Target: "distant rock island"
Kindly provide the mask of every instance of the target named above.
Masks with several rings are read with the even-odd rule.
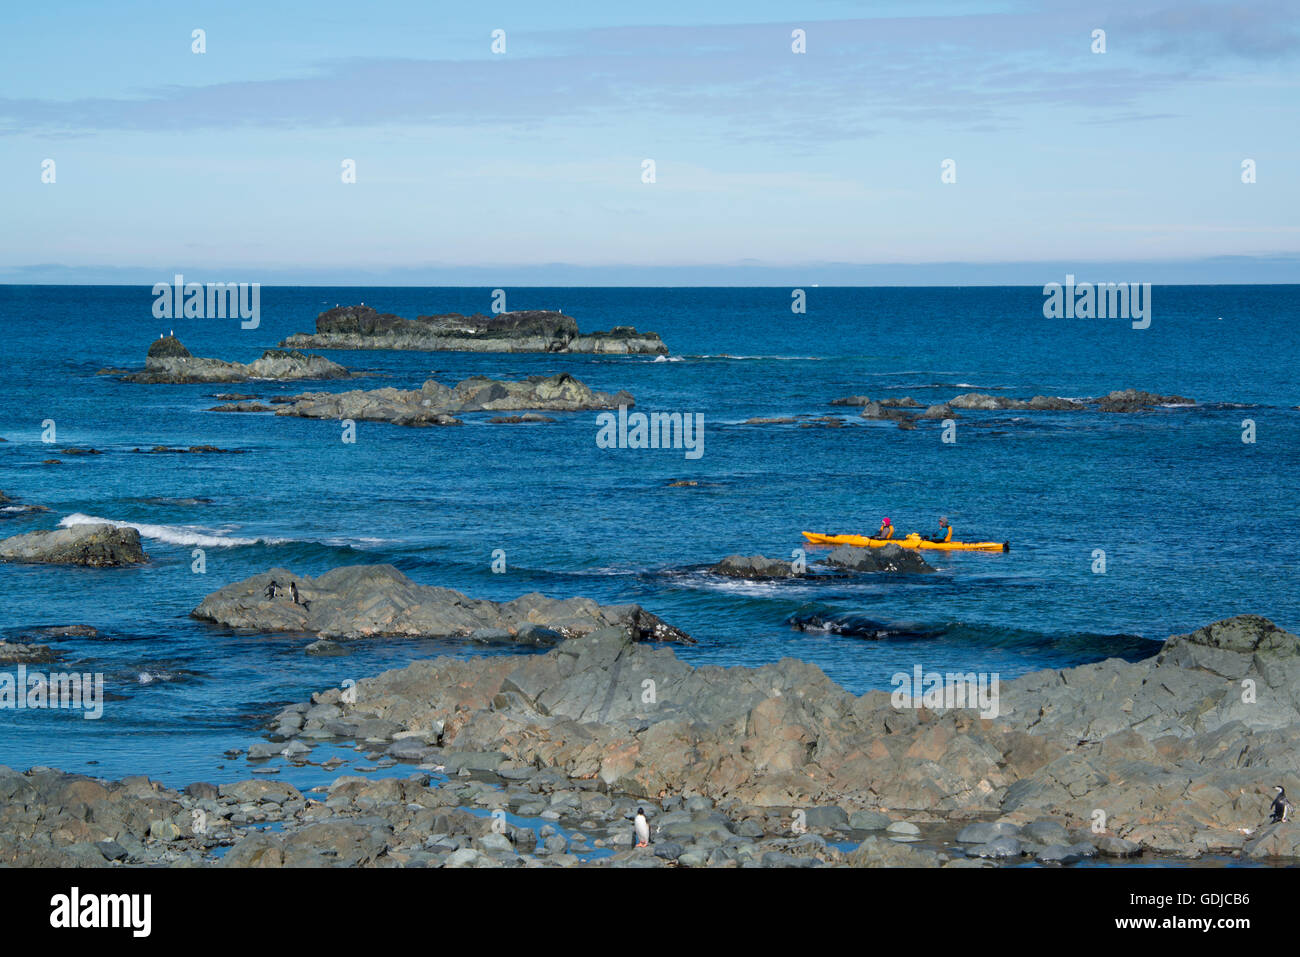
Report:
[[[575,319],[558,311],[526,310],[490,316],[479,314],[468,316],[452,313],[407,319],[363,305],[330,308],[317,317],[315,334],[297,333],[282,341],[281,348],[300,349],[305,348],[350,350],[377,349],[423,351],[518,352],[550,352],[604,354],[667,354],[669,350],[656,332],[639,332],[631,326],[617,326],[606,332],[580,333]]]
[[[124,376],[124,381],[148,384],[180,384],[214,382],[241,382],[253,379],[282,380],[347,378],[352,375],[346,368],[323,357],[276,349],[266,350],[262,357],[249,364],[193,356],[176,337],[169,335],[154,341],[147,352],[145,370]]]

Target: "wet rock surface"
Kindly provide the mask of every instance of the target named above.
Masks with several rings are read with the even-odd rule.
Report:
[[[736,554],[727,556],[707,570],[711,573],[727,577],[758,580],[769,579],[779,579],[801,577],[801,573],[795,570],[792,562],[768,558],[762,555],[744,556]]]
[[[55,661],[59,655],[47,646],[32,644],[25,644],[0,640],[0,664],[21,664],[50,663]]]

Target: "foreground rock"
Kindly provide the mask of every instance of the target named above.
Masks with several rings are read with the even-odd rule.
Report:
[[[1275,783],[1300,794],[1293,753],[1300,744],[1300,639],[1255,616],[1240,616],[1167,641],[1157,656],[1135,664],[1116,660],[1059,671],[1039,672],[1002,685],[993,709],[896,706],[887,692],[849,695],[812,665],[790,659],[757,668],[692,668],[666,650],[631,643],[617,631],[601,630],[540,656],[424,661],[358,683],[353,704],[336,689],[316,695],[313,708],[297,714],[311,720],[377,721],[394,740],[415,737],[440,750],[448,767],[489,755],[494,763],[558,771],[646,801],[691,794],[765,808],[836,808],[848,815],[885,809],[921,822],[995,819],[1008,827],[980,839],[980,857],[1039,855],[1060,861],[1098,853],[1130,854],[1131,849],[1195,856],[1206,852],[1300,856],[1300,825],[1282,833],[1265,822]],[[1258,695],[1248,703],[1242,701],[1242,682],[1249,678]],[[1092,830],[1098,808],[1106,813],[1103,832]],[[654,701],[642,695],[644,680],[654,680]]]
[[[603,354],[667,354],[668,349],[657,334],[650,332],[640,333],[632,327],[620,326],[606,332],[580,333],[575,319],[562,313],[536,310],[503,313],[497,316],[446,314],[406,319],[363,306],[336,307],[318,315],[315,334],[294,334],[280,344],[287,348],[350,349],[382,349],[431,351],[596,353]]]
[[[602,629],[613,629],[631,640],[694,643],[690,637],[636,604],[602,606],[587,598],[553,599],[533,593],[505,603],[474,599],[450,589],[418,585],[391,565],[359,565],[335,569],[313,580],[280,567],[227,586],[206,597],[191,615],[233,628],[279,633],[308,633],[330,639],[356,639],[370,637],[457,637],[473,641],[547,645]],[[292,602],[290,585],[296,585],[302,604]],[[277,597],[269,598],[267,593],[272,580],[278,584]]]
[[[149,559],[143,549],[137,529],[104,523],[79,525],[47,531],[36,531],[0,540],[0,560],[21,563],[66,564],[99,567],[126,566],[146,563]]]
[[[915,549],[904,549],[897,545],[890,544],[876,548],[868,547],[840,546],[834,549],[826,559],[829,564],[855,572],[924,573],[935,572],[934,568]]]
[[[294,396],[291,402],[276,411],[276,415],[323,419],[348,419],[385,422],[407,426],[452,425],[461,424],[454,414],[472,412],[513,412],[527,410],[573,411],[612,409],[635,404],[632,396],[623,391],[613,394],[593,390],[567,373],[547,377],[531,376],[523,380],[501,381],[475,376],[449,387],[430,379],[418,390],[387,388],[331,393],[311,393]]]
[[[125,375],[124,381],[149,384],[170,384],[240,382],[256,379],[280,380],[323,379],[349,378],[351,374],[346,368],[320,356],[308,355],[301,352],[273,349],[265,351],[262,357],[249,364],[193,356],[174,336],[168,336],[155,341],[149,348],[144,371]]]
[[[1154,658],[1132,664],[1114,661],[1026,676],[1001,687],[1000,714],[986,719],[971,709],[896,706],[885,691],[853,697],[812,665],[790,659],[756,668],[690,667],[668,650],[637,644],[615,629],[603,629],[540,655],[420,661],[283,709],[251,760],[279,756],[303,764],[317,741],[353,741],[368,756],[421,764],[406,778],[338,777],[312,799],[283,782],[254,780],[173,790],[139,777],[111,783],[43,768],[19,773],[0,767],[0,862],[21,866],[210,865],[230,866],[641,867],[997,866],[1032,861],[1051,866],[1158,854],[1190,857],[1210,853],[1284,863],[1300,855],[1300,824],[1265,823],[1274,783],[1295,791],[1300,639],[1255,616],[1241,616],[1168,640]],[[650,848],[631,849],[631,816],[644,807],[653,832]],[[1248,706],[1241,698],[1246,678],[1258,691]],[[450,776],[438,787],[424,769]],[[835,843],[858,843],[847,855]]]

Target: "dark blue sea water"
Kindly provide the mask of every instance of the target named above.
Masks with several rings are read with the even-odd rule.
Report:
[[[369,352],[328,354],[370,377],[345,384],[135,385],[95,373],[103,367],[141,367],[149,342],[172,329],[194,353],[248,362],[337,303],[363,302],[402,315],[490,310],[490,289],[263,288],[260,328],[243,331],[235,320],[155,320],[149,287],[0,287],[5,381],[0,408],[0,491],[51,510],[0,518],[0,536],[95,517],[136,524],[154,561],[142,569],[96,570],[0,565],[0,633],[14,639],[33,626],[90,624],[102,637],[57,641],[66,668],[105,673],[114,696],[99,722],[68,712],[0,711],[0,764],[46,764],[108,776],[142,772],[175,783],[247,776],[247,764],[222,760],[225,749],[246,746],[276,705],[431,654],[464,648],[431,642],[371,641],[344,659],[304,656],[306,638],[233,634],[187,617],[207,592],[277,564],[312,577],[340,564],[392,562],[416,580],[503,601],[529,591],[643,604],[700,641],[679,653],[695,663],[756,664],[792,655],[814,661],[852,691],[888,687],[891,674],[914,666],[1016,674],[1113,656],[1145,657],[1165,636],[1248,611],[1300,630],[1295,519],[1300,459],[1300,287],[1156,287],[1150,329],[1134,330],[1126,320],[1045,320],[1041,288],[809,289],[807,315],[792,314],[789,289],[508,289],[510,309],[561,308],[588,330],[624,324],[661,333],[674,358]],[[425,378],[514,377],[566,371],[600,390],[629,389],[641,410],[704,414],[704,457],[689,461],[681,450],[600,450],[594,413],[558,415],[558,425],[490,425],[475,415],[461,428],[409,428],[360,422],[356,444],[343,444],[339,423],[208,412],[218,391],[270,396],[319,389],[417,387]],[[888,514],[902,530],[931,531],[939,513],[951,517],[959,538],[1011,540],[1010,554],[928,554],[939,575],[766,585],[724,582],[697,570],[732,552],[789,558],[803,530],[866,531]],[[1129,386],[1193,397],[1200,406],[1137,414],[964,412],[951,445],[934,422],[908,432],[827,403],[848,393],[936,402],[964,392],[1085,397]],[[807,611],[852,614],[938,632],[933,638],[874,641],[794,630],[785,620]],[[844,429],[741,425],[750,416],[844,416]],[[244,455],[164,456],[131,452],[159,444],[244,449]],[[492,552],[505,549],[508,572],[492,573]],[[205,549],[206,574],[192,572],[193,548]],[[1094,549],[1106,551],[1106,574],[1092,573]],[[65,447],[96,447],[100,456],[60,455]],[[1256,443],[1242,442],[1243,419],[1256,422]],[[43,420],[56,422],[56,442],[42,444]]]

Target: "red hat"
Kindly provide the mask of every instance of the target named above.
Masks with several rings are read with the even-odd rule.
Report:
[[[883,520],[883,524],[886,525],[890,525],[891,523],[889,518],[885,517]]]

